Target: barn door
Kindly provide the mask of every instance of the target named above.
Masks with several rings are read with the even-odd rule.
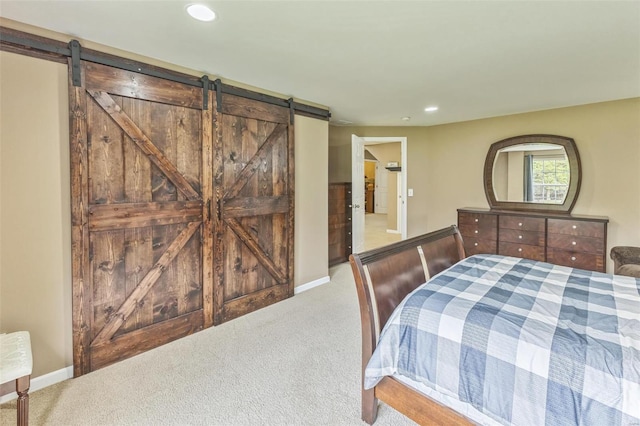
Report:
[[[290,113],[288,109],[226,94],[222,96],[222,114],[218,115],[216,134],[214,169],[215,202],[216,200],[214,267],[214,292],[215,298],[214,323],[218,324],[289,297],[293,291],[293,127],[290,123]]]
[[[202,89],[92,63],[82,62],[82,86],[70,88],[72,197],[74,374],[78,376],[189,334],[211,324],[213,309],[211,280],[212,232],[209,209],[212,195],[211,158],[213,104],[204,111]]]

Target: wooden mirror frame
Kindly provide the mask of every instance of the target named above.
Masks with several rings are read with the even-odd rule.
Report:
[[[577,200],[581,184],[581,166],[580,159],[575,141],[571,138],[554,135],[535,134],[518,136],[505,139],[492,144],[486,157],[484,169],[484,184],[486,197],[491,210],[520,211],[531,211],[543,213],[563,213],[570,214]],[[495,194],[493,182],[493,171],[498,152],[502,149],[510,146],[522,144],[532,144],[534,143],[543,143],[554,144],[563,146],[568,157],[570,173],[570,181],[566,197],[562,204],[551,204],[524,202],[498,201]]]

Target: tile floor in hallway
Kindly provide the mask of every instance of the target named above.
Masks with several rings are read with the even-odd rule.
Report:
[[[401,240],[401,234],[387,233],[387,215],[384,214],[369,213],[365,215],[365,250],[368,250],[392,243]]]

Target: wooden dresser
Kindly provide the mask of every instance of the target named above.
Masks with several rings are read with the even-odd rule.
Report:
[[[352,230],[351,183],[329,183],[328,216],[328,222],[329,266],[348,261],[351,252],[352,238],[351,232]]]
[[[463,208],[458,210],[458,226],[464,242],[465,250],[467,255],[483,253],[498,254],[525,258],[578,268],[602,272],[606,272],[606,247],[608,218],[604,217],[498,211],[486,209]]]

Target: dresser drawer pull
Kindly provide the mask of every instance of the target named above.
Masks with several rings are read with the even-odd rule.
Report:
[[[351,219],[353,218],[348,218],[349,221],[353,220]]]
[[[474,232],[475,234],[479,234],[477,233],[480,231],[476,230]]]
[[[523,225],[522,222],[519,222],[518,225],[519,226],[521,227]]]
[[[519,235],[518,238],[521,239],[522,239],[522,235]]]
[[[573,255],[571,258],[572,261],[575,261],[576,259],[575,255],[574,257]]]
[[[473,244],[475,245],[473,246],[476,246],[477,248],[478,244],[477,242]]]
[[[572,227],[573,229],[577,229],[577,225],[573,225]]]
[[[518,252],[522,252],[522,248],[518,248]]]
[[[575,245],[573,246],[577,245],[577,242],[576,241],[572,241],[572,245]]]

